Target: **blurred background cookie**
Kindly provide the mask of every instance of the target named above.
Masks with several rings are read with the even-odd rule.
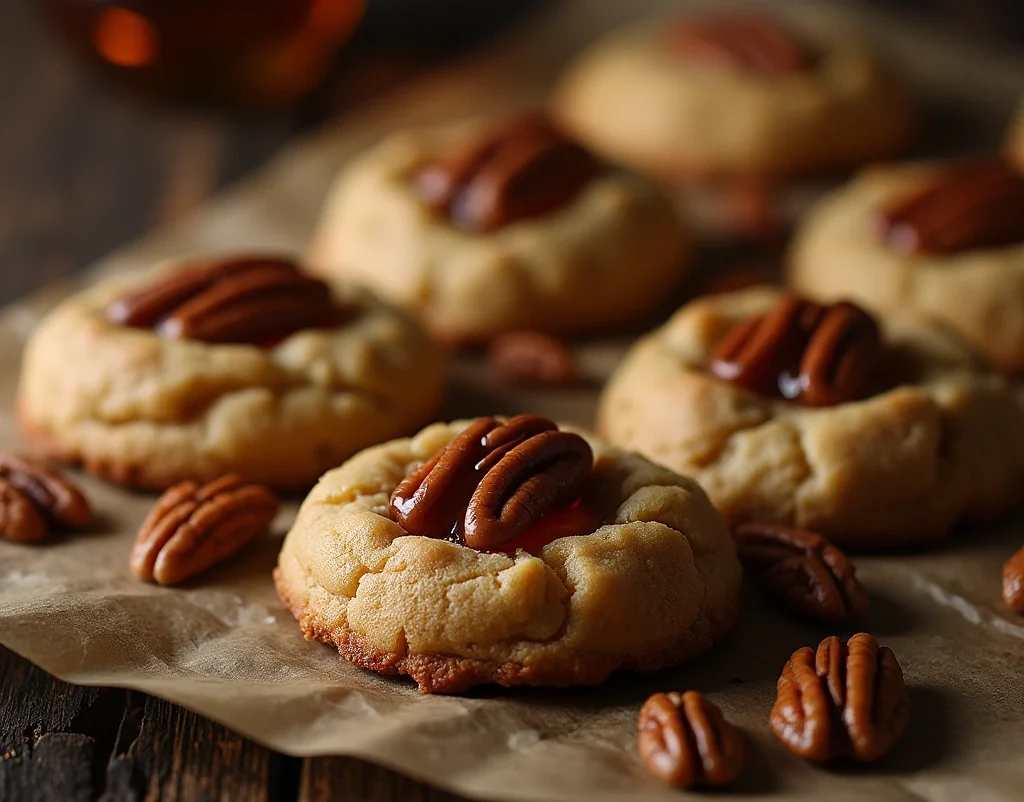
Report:
[[[876,309],[921,311],[948,323],[1004,371],[1024,371],[1024,173],[1002,157],[994,156],[941,164],[889,166],[870,169],[820,202],[798,232],[792,249],[788,279],[795,289],[811,297],[827,300],[849,298]]]
[[[667,196],[647,179],[608,168],[540,114],[528,113],[495,123],[478,121],[395,135],[353,161],[339,177],[325,207],[308,253],[311,266],[320,276],[360,281],[418,316],[436,336],[451,342],[481,341],[512,329],[571,334],[604,330],[640,318],[658,308],[683,278],[690,244]]]

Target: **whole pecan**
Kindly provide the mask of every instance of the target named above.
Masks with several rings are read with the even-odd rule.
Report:
[[[415,188],[422,199],[460,228],[477,232],[491,231],[518,220],[543,215],[558,209],[573,199],[588,182],[600,172],[600,165],[587,150],[566,138],[544,114],[532,112],[515,117],[493,128],[461,149],[423,167],[415,177]]]
[[[870,315],[852,303],[842,302],[827,307],[788,294],[767,315],[749,318],[733,328],[718,344],[711,356],[709,370],[717,377],[766,396],[777,396],[813,406],[833,405],[856,398],[880,360],[883,348],[879,327]]]
[[[665,783],[678,788],[689,788],[697,786],[720,786],[732,782],[741,771],[745,758],[745,746],[739,731],[725,719],[718,707],[694,690],[683,693],[655,693],[644,703],[638,718],[638,753],[648,769]]]
[[[492,418],[478,419],[429,460],[404,477],[390,497],[390,516],[410,534],[454,540],[478,549],[495,548],[516,538],[547,514],[576,500],[590,472],[593,458],[589,445],[578,435],[559,431],[553,421],[536,415],[521,415],[502,423]]]
[[[23,542],[37,542],[43,539],[51,525],[63,529],[79,529],[88,526],[92,520],[91,508],[81,491],[46,463],[20,455],[0,455],[0,537]]]
[[[498,337],[492,342],[489,353],[490,359],[496,371],[503,377],[511,381],[557,385],[573,384],[579,380],[579,372],[574,355],[568,347],[555,338],[539,333],[523,331],[506,333]]]
[[[913,193],[898,198],[875,218],[878,236],[891,248],[905,254],[949,254],[972,249],[995,247],[1024,242],[1024,175],[1004,157],[995,156],[954,164],[942,170]]]
[[[1003,570],[1003,598],[1006,604],[1015,612],[1024,614],[1024,546],[1005,563]]]
[[[834,635],[822,641],[816,653],[808,647],[797,650],[785,666],[777,684],[777,698],[769,721],[776,737],[799,757],[822,763],[836,756],[849,756],[861,761],[877,760],[889,752],[903,734],[909,722],[910,701],[900,665],[889,647],[880,647],[875,638],[866,633],[857,633],[845,645]]]
[[[279,257],[240,256],[213,260],[179,270],[136,292],[115,301],[107,309],[108,318],[119,325],[156,329],[162,336],[226,343],[259,343],[273,342],[303,329],[338,325],[347,313],[335,304],[327,284],[304,274],[293,261]]]
[[[674,22],[669,31],[670,46],[679,54],[688,60],[714,67],[746,71],[768,75],[784,75],[802,72],[809,68],[811,61],[808,51],[778,26],[754,14],[737,12],[719,14],[698,19],[685,19]]]
[[[245,483],[238,475],[228,474],[202,486],[192,481],[182,482],[168,489],[160,498],[139,529],[130,560],[130,567],[137,578],[165,585],[176,584],[227,559],[249,542],[265,534],[277,513],[278,503],[276,496],[266,487]]]
[[[854,565],[845,554],[819,534],[774,524],[745,524],[736,528],[734,536],[740,561],[755,577],[763,590],[796,612],[829,623],[841,623],[866,614],[869,603],[867,592],[856,577]]]

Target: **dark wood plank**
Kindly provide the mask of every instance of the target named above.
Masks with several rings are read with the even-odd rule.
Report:
[[[381,802],[394,800],[404,802],[466,802],[464,798],[440,790],[434,789],[389,770],[359,760],[346,758],[314,758],[304,760],[298,802],[333,802],[338,799],[347,802]]]
[[[113,746],[125,703],[124,691],[71,686],[55,679],[5,649],[0,649],[0,802],[22,802],[26,800],[92,800],[102,785],[107,755]]]
[[[131,693],[107,770],[102,802],[135,802],[140,799],[216,802],[261,801],[294,798],[299,763],[261,747],[221,726],[176,706],[148,696]]]

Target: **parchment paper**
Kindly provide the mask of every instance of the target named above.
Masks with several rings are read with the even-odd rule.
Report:
[[[724,645],[689,666],[651,676],[620,675],[599,688],[484,690],[464,697],[422,697],[406,681],[381,678],[352,667],[327,646],[306,642],[272,590],[270,574],[281,538],[294,513],[294,502],[280,514],[274,537],[186,588],[169,590],[138,583],[128,574],[127,555],[135,530],[153,500],[84,477],[83,483],[101,518],[93,532],[33,548],[0,543],[0,642],[66,681],[138,689],[187,706],[273,748],[295,755],[343,754],[359,756],[468,796],[509,800],[664,800],[680,798],[648,777],[634,756],[635,715],[644,697],[655,690],[695,688],[705,692],[749,735],[750,761],[739,783],[721,798],[747,798],[773,793],[779,799],[896,800],[1010,800],[1024,796],[1024,618],[1008,614],[999,598],[1001,564],[1024,540],[1021,520],[988,531],[965,531],[936,551],[860,557],[857,563],[874,605],[863,627],[894,648],[904,667],[913,703],[911,730],[891,758],[870,767],[817,768],[788,755],[773,739],[766,724],[778,673],[791,651],[833,632],[781,615],[748,590],[741,627]],[[194,219],[136,244],[97,267],[101,271],[132,270],[163,256],[236,247],[302,247],[334,169],[355,151],[392,128],[539,98],[560,65],[596,32],[651,10],[678,8],[679,3],[594,1],[561,4],[495,53],[446,72],[291,150],[226,198],[210,203]],[[858,22],[895,55],[937,114],[931,145],[993,143],[1024,82],[1024,63],[849,10],[799,4],[794,13]],[[568,391],[501,391],[478,357],[459,360],[448,415],[531,410],[588,425],[597,385]],[[11,411],[21,346],[42,312],[71,288],[62,288],[10,308],[0,317],[0,449],[19,445]],[[581,345],[580,357],[595,379],[610,371],[623,346],[621,340]]]

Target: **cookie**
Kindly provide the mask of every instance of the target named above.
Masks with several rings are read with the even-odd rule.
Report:
[[[461,692],[476,684],[563,685],[600,683],[618,668],[651,671],[695,658],[732,630],[737,618],[741,571],[726,524],[694,481],[589,436],[558,430],[550,420],[522,415],[503,424],[493,419],[434,424],[410,439],[400,439],[368,449],[326,474],[305,500],[283,545],[275,575],[277,591],[307,637],[333,645],[353,664],[378,673],[409,675],[424,692]]]
[[[361,282],[418,316],[436,336],[451,342],[481,341],[514,329],[574,335],[609,328],[644,316],[664,304],[665,295],[683,279],[689,241],[666,194],[644,179],[608,169],[581,147],[565,138],[544,116],[530,113],[497,123],[478,121],[398,134],[356,159],[336,180],[308,253],[311,268],[326,278],[338,277]]]
[[[847,298],[881,310],[912,310],[931,315],[951,326],[1005,372],[1024,372],[1024,175],[1003,159],[995,156],[943,164],[871,167],[846,186],[823,199],[811,213],[796,238],[790,254],[789,282],[797,291],[812,297],[828,300]]]
[[[608,440],[697,479],[730,524],[775,523],[819,532],[841,545],[853,547],[909,546],[941,539],[958,521],[988,522],[1017,506],[1024,472],[1024,412],[1010,385],[953,332],[927,319],[907,314],[875,318],[848,302],[826,308],[768,287],[694,300],[633,347],[604,390],[598,412],[598,429]]]
[[[89,471],[121,484],[159,490],[183,480],[207,481],[230,471],[248,480],[280,487],[308,487],[327,469],[364,447],[415,429],[436,414],[444,387],[444,356],[413,321],[364,291],[341,283],[333,288],[303,274],[289,259],[252,255],[172,264],[150,278],[126,277],[108,280],[62,303],[43,320],[27,344],[16,406],[23,433],[41,450],[63,460],[83,463]]]
[[[856,165],[898,152],[907,142],[913,126],[911,103],[900,85],[882,67],[868,48],[848,31],[811,31],[750,13],[734,12],[703,16],[685,16],[616,31],[587,50],[568,69],[554,92],[554,116],[585,144],[610,159],[672,181],[712,178],[776,177]]]

